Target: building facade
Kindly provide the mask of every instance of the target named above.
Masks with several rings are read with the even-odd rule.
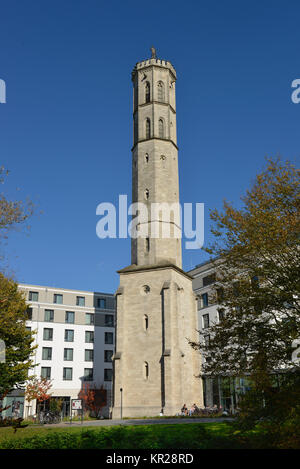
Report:
[[[215,269],[212,262],[208,261],[198,265],[188,273],[193,276],[193,289],[197,299],[197,316],[198,330],[204,335],[202,340],[209,340],[209,327],[219,323],[226,311],[216,303],[212,303],[212,288],[216,278],[215,273]],[[203,390],[203,402],[206,407],[219,406],[228,411],[234,413],[238,403],[240,395],[250,389],[248,380],[245,378],[224,376],[220,376],[213,378],[202,376]],[[203,361],[210,358],[201,357]]]
[[[24,292],[29,308],[29,319],[26,326],[35,332],[35,343],[37,347],[34,357],[35,366],[31,373],[52,380],[51,394],[53,398],[60,398],[63,402],[63,411],[66,416],[70,414],[71,399],[77,399],[80,391],[86,384],[99,389],[102,385],[107,391],[107,405],[103,410],[103,414],[107,416],[111,401],[112,371],[112,358],[115,340],[115,300],[113,294],[65,289],[33,285],[20,284],[19,289]],[[14,414],[16,406],[20,408],[19,412],[26,417],[36,413],[36,402],[25,402],[20,392],[15,391],[18,395],[9,395],[12,406],[9,412]]]
[[[175,212],[167,215],[162,211],[153,213],[153,204],[168,204],[178,208],[179,198],[178,169],[178,152],[176,130],[176,104],[175,93],[176,71],[170,62],[157,59],[154,51],[152,58],[136,64],[132,73],[134,103],[133,108],[134,133],[132,153],[132,203],[139,203],[148,209],[145,218],[137,224],[137,236],[132,238],[131,255],[131,265],[120,271],[120,286],[117,292],[116,351],[114,357],[114,381],[113,418],[151,416],[160,414],[173,415],[179,412],[184,403],[189,406],[196,402],[202,404],[201,381],[196,378],[200,368],[200,355],[193,351],[186,338],[196,340],[196,301],[192,287],[192,277],[181,269],[181,235]],[[170,235],[164,238],[163,229],[169,230]]]

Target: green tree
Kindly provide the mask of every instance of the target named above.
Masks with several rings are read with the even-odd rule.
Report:
[[[12,389],[15,385],[23,385],[27,379],[29,370],[33,365],[32,358],[32,354],[36,347],[33,344],[33,337],[31,332],[26,329],[26,321],[28,318],[28,308],[23,293],[18,290],[17,283],[0,273],[0,339],[5,343],[5,361],[0,363],[0,397]]]
[[[272,387],[272,373],[282,369],[293,370],[300,365],[291,359],[295,340],[300,337],[300,313],[299,270],[300,261],[299,238],[299,171],[290,163],[277,160],[267,160],[267,167],[262,173],[257,175],[254,183],[242,199],[243,207],[236,210],[231,203],[224,202],[223,211],[213,210],[210,215],[213,223],[212,232],[215,241],[205,250],[212,256],[217,278],[211,296],[211,301],[219,304],[219,308],[224,314],[224,318],[205,331],[205,336],[209,334],[210,340],[204,340],[203,334],[198,343],[190,343],[194,348],[201,351],[206,359],[203,364],[202,373],[207,376],[226,375],[242,376],[249,375],[257,390],[265,392]]]
[[[14,386],[23,384],[27,378],[28,371],[32,364],[30,357],[35,347],[32,346],[33,338],[32,333],[26,330],[26,320],[28,319],[27,306],[25,299],[22,293],[18,290],[17,283],[0,272],[0,341],[0,350],[5,347],[0,358],[0,398],[7,394]],[[10,200],[2,193],[0,196],[0,242],[7,237],[10,230],[17,229],[23,225],[33,213],[33,205],[31,201],[24,202],[20,200]],[[9,172],[0,166],[0,183],[3,183]],[[0,269],[3,272],[3,265]]]

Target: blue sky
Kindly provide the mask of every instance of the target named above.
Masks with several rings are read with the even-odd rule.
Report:
[[[0,76],[7,84],[7,104],[0,104],[0,163],[10,170],[10,176],[2,189],[8,197],[31,198],[37,205],[37,211],[31,222],[30,234],[14,233],[2,249],[6,252],[9,268],[20,282],[99,291],[114,291],[118,284],[117,270],[130,264],[130,240],[99,240],[96,235],[96,205],[105,201],[116,203],[120,194],[131,194],[132,98],[131,71],[136,62],[149,57],[152,43],[157,48],[158,57],[171,61],[177,71],[177,115],[181,202],[205,202],[205,240],[209,241],[209,209],[221,206],[224,198],[239,205],[239,199],[264,165],[264,156],[279,155],[294,162],[299,161],[300,106],[291,102],[291,82],[300,76],[299,56],[300,46],[299,1],[175,1],[115,1],[75,0],[29,1],[1,0],[0,39]],[[183,268],[189,269],[206,259],[201,251],[183,251]]]

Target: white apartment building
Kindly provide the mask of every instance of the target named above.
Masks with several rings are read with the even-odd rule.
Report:
[[[108,414],[108,410],[111,403],[112,372],[112,357],[114,350],[115,336],[115,300],[113,294],[75,290],[24,284],[20,284],[19,289],[23,291],[28,302],[30,319],[26,324],[28,328],[35,332],[35,342],[38,346],[35,352],[34,361],[36,365],[32,371],[38,377],[42,376],[52,380],[51,395],[64,401],[63,410],[65,415],[69,415],[71,399],[76,399],[83,386],[87,383],[98,388],[102,386],[107,390],[107,406],[103,410],[103,415]],[[25,402],[21,392],[14,391],[7,399],[12,406],[10,412],[14,415],[15,409],[26,417],[36,413],[36,402]]]

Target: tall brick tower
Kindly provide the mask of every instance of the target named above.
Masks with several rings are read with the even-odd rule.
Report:
[[[114,387],[113,418],[123,417],[156,416],[162,409],[165,415],[175,415],[185,402],[189,407],[195,402],[202,403],[201,381],[196,377],[200,370],[200,356],[188,346],[187,337],[195,341],[197,325],[195,297],[192,288],[192,278],[182,270],[180,224],[176,211],[179,202],[178,155],[176,128],[176,106],[175,93],[176,71],[170,62],[156,58],[156,50],[152,48],[152,58],[135,64],[132,74],[134,105],[133,113],[134,142],[132,150],[132,197],[134,203],[142,202],[148,210],[145,218],[139,221],[137,228],[138,237],[132,238],[131,265],[120,271],[120,287],[116,293],[117,303],[116,348],[114,356]],[[159,204],[175,208],[172,212],[152,209]]]

